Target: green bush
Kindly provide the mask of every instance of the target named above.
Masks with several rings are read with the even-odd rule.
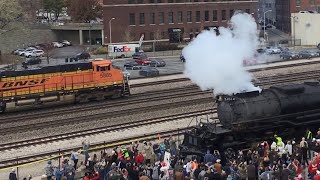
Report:
[[[98,48],[93,51],[93,54],[99,55],[100,54],[107,54],[108,50],[106,47],[101,46],[101,47]]]

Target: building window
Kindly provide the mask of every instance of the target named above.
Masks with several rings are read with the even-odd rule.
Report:
[[[222,20],[226,20],[226,10],[222,10],[221,16],[222,14]]]
[[[154,33],[154,32],[150,32],[150,40],[154,40],[154,36],[155,38]]]
[[[174,0],[168,0],[168,3],[174,3]]]
[[[134,13],[130,13],[129,16],[129,25],[135,25],[136,24],[135,21],[135,14]]]
[[[205,11],[205,21],[209,21],[209,11]]]
[[[143,4],[144,2],[144,0],[137,0],[138,5],[139,4]]]
[[[187,22],[192,22],[192,11],[187,11]]]
[[[217,13],[218,15],[217,10],[213,10],[213,15],[212,19],[213,21],[217,21],[218,19],[217,15]]]
[[[301,0],[296,0],[296,6],[300,6],[301,4]]]
[[[159,15],[159,24],[163,24],[164,22],[164,12],[160,12]]]
[[[231,10],[229,11],[230,15],[230,19],[231,19],[234,13],[234,10]]]
[[[315,5],[315,1],[314,0],[310,0],[310,5]]]
[[[134,4],[135,2],[135,0],[128,0],[128,4]]]
[[[173,18],[173,12],[169,12],[169,17],[168,15],[169,21],[169,23],[173,23],[174,19]]]
[[[149,0],[149,3],[155,3],[155,0]]]
[[[144,13],[140,13],[140,25],[146,24],[145,23],[145,14]]]
[[[150,24],[155,24],[155,13],[150,13]]]
[[[200,22],[201,20],[201,16],[200,11],[196,11],[196,22]]]
[[[155,2],[159,3],[162,3],[162,0],[158,0]]]
[[[183,21],[183,15],[182,11],[178,11],[178,23],[182,23]]]
[[[250,14],[250,9],[246,9],[246,11],[245,9],[246,13]]]

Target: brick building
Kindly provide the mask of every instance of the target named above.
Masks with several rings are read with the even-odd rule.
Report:
[[[291,32],[291,13],[296,13],[300,11],[315,11],[320,12],[320,0],[276,0],[276,28],[288,33]]]
[[[138,41],[141,35],[144,34],[146,41],[151,40],[169,39],[172,42],[178,42],[184,39],[192,38],[205,28],[221,26],[227,26],[228,22],[233,13],[237,10],[241,10],[256,15],[257,7],[257,1],[253,0],[231,0],[227,1],[211,0],[104,0],[103,11],[104,22],[105,42],[110,43],[110,28],[109,24],[111,24],[112,39],[112,43],[134,41]]]

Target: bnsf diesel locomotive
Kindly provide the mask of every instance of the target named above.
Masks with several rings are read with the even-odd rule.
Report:
[[[111,60],[93,60],[89,62],[81,62],[41,67],[43,68],[9,71],[4,71],[0,72],[0,112],[16,110],[26,107],[42,106],[47,104],[60,103],[69,103],[86,102],[92,100],[101,100],[106,98],[130,95],[128,80],[123,74],[121,70],[113,68]]]

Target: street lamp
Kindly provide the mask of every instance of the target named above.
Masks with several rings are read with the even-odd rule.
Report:
[[[264,32],[263,30],[264,34],[264,38],[265,40],[265,35],[266,25],[265,20],[266,22],[266,13],[271,12],[272,12],[272,10],[268,10],[264,12]]]
[[[112,36],[111,38],[112,35],[111,28],[112,30],[111,25],[111,21],[115,19],[116,18],[111,18],[109,21],[109,30],[110,36],[109,34],[110,44],[112,43]]]

